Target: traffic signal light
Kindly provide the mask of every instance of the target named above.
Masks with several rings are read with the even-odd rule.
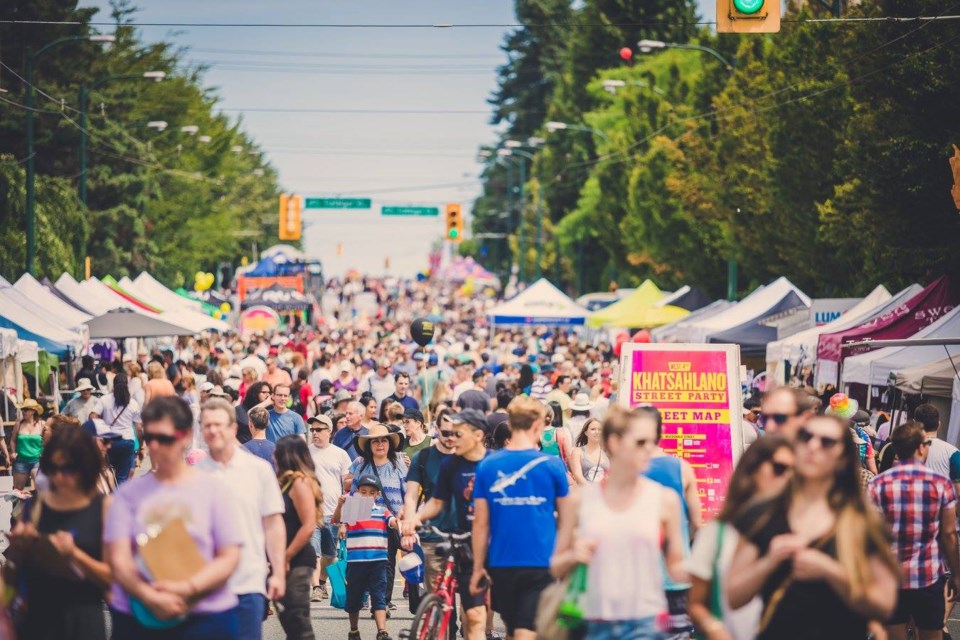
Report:
[[[718,33],[774,33],[780,31],[780,24],[781,0],[717,0],[717,9],[716,24]]]
[[[281,194],[279,202],[279,225],[278,236],[280,240],[289,240],[296,241],[301,239],[302,230],[301,215],[301,200],[299,196],[295,195]]]
[[[954,156],[949,160],[954,179],[954,183],[951,192],[955,204],[958,210],[960,210],[960,148],[953,144]]]
[[[459,203],[448,203],[445,208],[446,218],[446,232],[445,239],[451,242],[458,243],[463,240],[463,233],[464,227],[461,206]]]

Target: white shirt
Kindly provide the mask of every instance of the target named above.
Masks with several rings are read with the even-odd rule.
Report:
[[[63,414],[75,417],[82,423],[89,419],[89,414],[96,410],[99,400],[96,396],[92,396],[85,401],[79,395],[69,401],[64,409]]]
[[[351,465],[351,459],[344,449],[331,444],[322,449],[310,443],[309,447],[316,469],[316,476],[321,485],[323,497],[323,514],[325,518],[331,517],[336,509],[339,496],[344,493],[343,476],[347,474]]]
[[[308,380],[315,395],[319,393],[320,385],[321,381],[326,379],[333,383],[338,377],[329,369],[319,368],[310,373]]]
[[[268,575],[265,534],[262,519],[267,516],[284,513],[284,503],[274,471],[268,463],[238,446],[229,462],[225,464],[218,463],[210,456],[205,457],[198,466],[204,472],[216,476],[232,489],[242,518],[237,524],[243,540],[239,565],[230,578],[228,583],[233,593],[239,595],[256,593],[266,595],[266,582]]]
[[[936,437],[931,437],[931,441],[925,465],[935,472],[945,476],[955,482],[960,481],[960,450],[956,447]]]
[[[110,430],[120,434],[123,439],[134,440],[134,424],[141,423],[140,412],[140,404],[132,398],[127,406],[118,408],[115,405],[115,399],[112,393],[102,397],[98,402],[93,412],[99,414]]]
[[[734,527],[728,523],[724,525],[722,548],[718,552],[719,524],[715,518],[706,524],[698,533],[690,557],[687,561],[687,568],[690,574],[707,582],[719,579],[720,594],[725,594],[727,576],[740,536]],[[755,597],[745,606],[736,610],[732,610],[725,595],[722,595],[721,603],[724,626],[735,640],[751,640],[755,637],[763,606],[760,597]],[[714,575],[715,564],[718,575]]]
[[[453,390],[453,394],[452,401],[455,403],[463,392],[474,388],[474,384],[471,380],[467,380],[456,385]]]
[[[386,376],[382,377],[374,373],[358,388],[360,393],[367,391],[371,392],[376,400],[379,407],[387,397],[394,393],[395,389],[395,383],[394,376],[388,373]]]

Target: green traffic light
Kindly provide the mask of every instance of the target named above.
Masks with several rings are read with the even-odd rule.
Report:
[[[761,10],[764,5],[765,0],[733,0],[734,7],[738,12],[749,15],[754,14]]]
[[[449,239],[455,239],[459,237],[459,233],[457,229],[450,229],[448,235]]]

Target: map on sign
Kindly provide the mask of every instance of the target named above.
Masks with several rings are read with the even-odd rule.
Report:
[[[304,208],[309,209],[370,209],[373,201],[369,198],[304,198]]]
[[[380,213],[385,216],[439,216],[439,207],[413,206],[383,206]]]

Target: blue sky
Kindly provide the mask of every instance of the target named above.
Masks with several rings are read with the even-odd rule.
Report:
[[[210,64],[205,83],[217,90],[223,110],[242,118],[246,129],[265,150],[285,190],[305,196],[367,196],[374,199],[372,211],[307,211],[304,250],[323,260],[329,275],[354,267],[370,273],[383,273],[385,257],[390,259],[390,272],[410,275],[424,268],[429,245],[443,233],[441,219],[384,219],[378,214],[380,205],[464,203],[466,211],[479,192],[477,146],[495,139],[487,100],[496,86],[495,68],[506,59],[500,48],[506,28],[377,29],[142,27],[146,41],[165,39],[189,48],[188,60]],[[140,0],[136,22],[325,23],[505,24],[514,22],[513,3],[507,0],[218,0]],[[101,7],[100,19],[109,19],[108,0],[84,0],[81,5]],[[258,111],[254,109],[324,110],[328,112]],[[343,244],[344,256],[334,255],[337,244]]]

